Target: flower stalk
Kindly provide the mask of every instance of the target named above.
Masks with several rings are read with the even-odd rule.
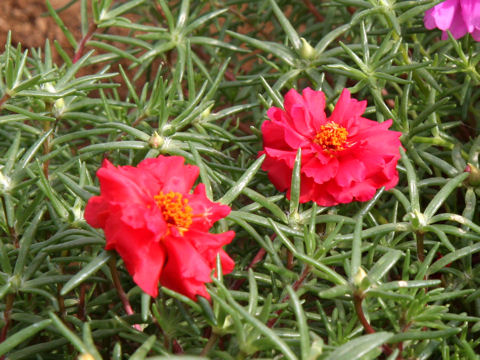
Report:
[[[81,40],[74,55],[72,62],[75,64],[82,56],[85,48],[86,43],[90,40],[97,29],[97,25],[94,23],[90,24],[87,34],[81,39]]]
[[[127,315],[133,315],[134,313],[130,303],[126,294],[121,284],[116,266],[116,257],[114,253],[109,261],[109,266],[114,284],[115,287],[122,303],[125,311]],[[133,326],[137,331],[142,331],[142,327],[138,324],[134,324]]]
[[[374,334],[376,332],[370,324],[366,318],[363,310],[362,305],[364,299],[364,295],[362,291],[358,290],[354,292],[353,300],[356,314],[366,333],[370,334]],[[383,351],[386,355],[390,355],[393,351],[391,347],[387,344],[383,344],[382,347]]]
[[[6,300],[4,314],[4,321],[5,323],[1,331],[0,336],[0,344],[4,342],[7,338],[7,335],[9,327],[11,323],[11,317],[10,317],[15,297],[15,294],[11,293],[6,296]],[[4,356],[3,355],[0,359],[3,360]]]

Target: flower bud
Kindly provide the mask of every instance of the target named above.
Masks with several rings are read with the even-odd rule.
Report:
[[[370,284],[366,273],[361,266],[359,268],[353,279],[353,282],[356,288],[362,290],[362,291],[367,289]]]
[[[424,214],[416,210],[414,211],[409,213],[405,216],[405,220],[410,221],[411,224],[414,231],[420,231],[427,225],[427,221]]]
[[[9,191],[11,187],[12,183],[11,179],[0,171],[0,193],[4,193]]]
[[[161,147],[164,143],[164,137],[161,136],[155,131],[153,135],[150,138],[148,142],[151,147],[156,149]]]
[[[307,60],[311,60],[315,58],[316,56],[316,52],[314,48],[303,38],[301,38],[302,45],[300,49],[300,55],[303,59]]]
[[[84,353],[78,356],[78,360],[95,360],[93,356],[89,353]]]
[[[464,171],[469,173],[469,175],[466,181],[470,186],[474,186],[475,187],[480,186],[480,170],[476,167],[470,163],[468,163]]]

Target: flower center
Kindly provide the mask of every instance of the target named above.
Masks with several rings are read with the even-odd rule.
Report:
[[[183,198],[181,193],[171,191],[165,194],[161,191],[158,195],[154,196],[154,200],[161,211],[165,221],[170,225],[177,227],[181,234],[188,229],[192,223],[192,208],[188,204],[188,199]]]
[[[320,127],[320,131],[315,135],[313,142],[321,146],[322,146],[323,150],[327,152],[339,151],[344,149],[348,135],[348,131],[343,127],[334,122],[330,122]]]

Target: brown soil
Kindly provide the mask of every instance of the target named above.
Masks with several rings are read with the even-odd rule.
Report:
[[[46,39],[50,40],[52,45],[53,40],[57,40],[68,53],[73,54],[73,49],[60,29],[49,15],[46,4],[46,0],[0,0],[0,53],[3,51],[9,29],[12,31],[12,43],[16,45],[20,43],[24,49],[34,47],[44,47]],[[60,13],[60,16],[78,41],[81,39],[80,24],[80,16],[79,1],[77,3]],[[59,9],[69,3],[69,0],[49,0],[55,9]]]

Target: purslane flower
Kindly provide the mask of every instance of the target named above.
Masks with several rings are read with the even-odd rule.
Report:
[[[352,99],[349,91],[344,89],[331,115],[327,117],[325,113],[325,96],[323,92],[305,88],[301,96],[294,88],[286,94],[284,101],[284,109],[273,107],[267,111],[269,119],[262,124],[263,143],[264,149],[259,154],[267,154],[261,168],[268,173],[269,179],[279,191],[287,191],[287,198],[290,198],[291,177],[298,147],[302,149],[300,176],[301,175],[300,202],[314,201],[323,206],[332,206],[341,203],[348,203],[354,200],[365,201],[373,197],[377,189],[384,186],[388,190],[398,183],[397,163],[400,156],[400,132],[388,130],[392,123],[392,119],[381,123],[361,117],[366,107],[366,101],[359,101]]]
[[[158,296],[158,284],[183,294],[194,300],[197,294],[209,298],[205,284],[212,281],[210,277],[216,266],[216,256],[220,256],[223,273],[230,273],[234,267],[234,262],[221,247],[232,241],[235,234],[232,230],[217,234],[209,233],[210,229],[216,221],[227,216],[231,212],[228,206],[210,201],[206,196],[204,184],[200,184],[191,192],[193,186],[199,174],[198,166],[184,165],[184,158],[179,156],[160,156],[142,161],[136,166],[114,166],[106,159],[97,173],[100,183],[101,195],[90,198],[85,209],[85,219],[90,225],[104,230],[107,250],[116,250],[123,259],[127,269],[135,282],[143,291],[154,297]]]
[[[480,41],[480,0],[447,0],[430,9],[425,12],[424,21],[425,27],[430,30],[436,28],[443,30],[442,39],[445,40],[449,37],[446,32],[448,29],[452,34],[455,39],[457,39],[462,37],[469,32],[476,41]]]

